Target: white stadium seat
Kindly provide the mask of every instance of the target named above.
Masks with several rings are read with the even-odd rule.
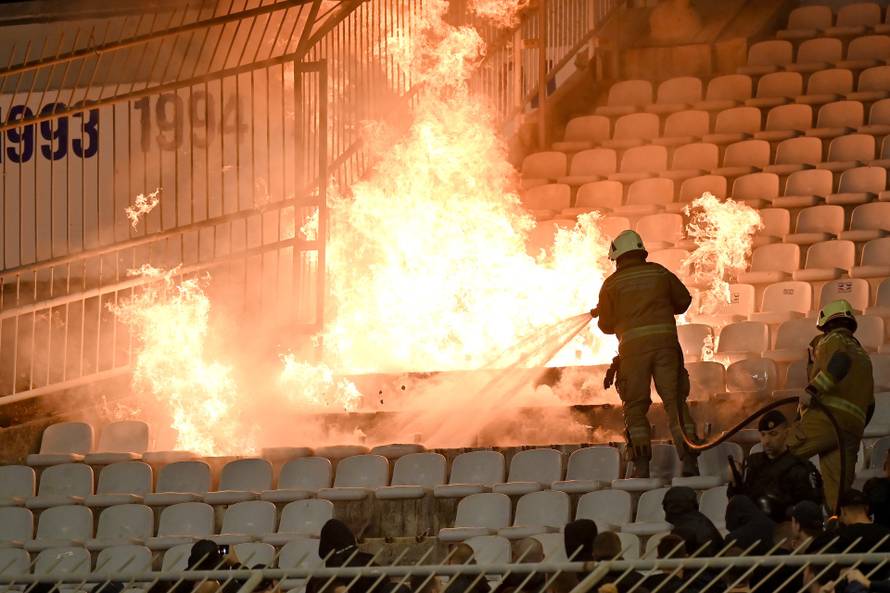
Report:
[[[280,521],[276,533],[263,535],[263,541],[275,545],[282,545],[297,537],[318,537],[324,524],[334,516],[334,507],[332,502],[325,500],[312,499],[294,501],[287,504],[282,511]]]
[[[228,463],[223,467],[218,490],[206,493],[203,500],[209,504],[227,505],[245,501],[257,499],[262,491],[272,488],[272,467],[270,462],[264,459],[253,458],[235,460]]]
[[[201,501],[210,488],[211,480],[210,468],[208,464],[202,461],[178,461],[165,466],[159,471],[156,492],[146,494],[143,499],[146,504],[156,506],[166,506],[186,502]]]
[[[45,466],[78,461],[82,461],[85,455],[92,451],[93,439],[93,430],[90,425],[82,422],[64,422],[51,425],[44,430],[39,454],[29,454],[25,463],[31,466]]]
[[[445,483],[447,474],[445,457],[438,453],[426,452],[424,453],[414,453],[399,458],[394,465],[392,480],[390,486],[378,488],[375,492],[375,496],[379,499],[416,499],[432,493],[434,488]]]
[[[541,448],[522,451],[515,454],[511,460],[507,481],[493,486],[493,491],[513,496],[526,494],[547,488],[553,483],[562,479],[562,454],[556,449]]]
[[[332,500],[361,500],[365,498],[378,488],[387,486],[389,478],[389,462],[385,457],[378,455],[365,454],[349,457],[340,461],[337,467],[333,487],[319,490],[317,497]]]
[[[327,458],[310,456],[291,460],[282,467],[278,481],[277,488],[264,490],[259,499],[277,503],[286,503],[313,497],[322,489],[330,487],[333,473],[331,461]]]
[[[505,460],[503,454],[497,451],[478,450],[460,454],[453,460],[448,484],[434,487],[434,495],[439,498],[447,498],[462,497],[490,490],[493,485],[504,481],[505,475]]]
[[[102,428],[95,451],[87,454],[84,461],[89,464],[103,465],[132,460],[139,460],[148,447],[149,437],[149,429],[146,422],[134,420],[111,422]]]
[[[439,540],[445,542],[457,542],[481,535],[494,535],[501,529],[510,525],[511,515],[511,506],[510,499],[507,495],[499,493],[478,493],[462,498],[458,504],[454,527],[440,529],[438,536]]]

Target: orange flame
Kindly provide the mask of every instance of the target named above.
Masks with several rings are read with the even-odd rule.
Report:
[[[141,217],[150,212],[160,203],[159,195],[162,188],[158,188],[154,191],[147,194],[138,194],[132,206],[125,208],[125,213],[130,222],[133,229],[135,230]]]

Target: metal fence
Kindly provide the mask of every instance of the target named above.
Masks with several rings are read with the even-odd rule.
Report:
[[[754,593],[769,586],[776,590],[804,593],[814,584],[826,591],[844,590],[845,570],[856,569],[867,578],[885,574],[890,557],[886,552],[875,552],[884,542],[873,545],[870,552],[850,553],[855,543],[835,553],[803,552],[809,542],[803,542],[790,552],[778,553],[778,543],[765,554],[750,554],[754,544],[743,550],[728,544],[712,556],[671,557],[676,548],[665,558],[621,559],[621,553],[609,560],[580,562],[565,557],[527,562],[529,547],[514,562],[478,563],[472,558],[456,563],[455,547],[438,563],[430,560],[437,545],[427,546],[416,562],[404,562],[407,547],[390,563],[379,562],[382,551],[361,562],[354,562],[356,551],[338,567],[326,567],[324,561],[311,552],[285,558],[284,548],[263,563],[253,559],[253,553],[241,559],[246,565],[259,564],[253,568],[223,568],[224,560],[196,570],[183,569],[190,550],[171,550],[182,556],[169,561],[169,566],[179,565],[178,569],[152,571],[152,556],[103,554],[92,571],[90,553],[74,554],[69,548],[45,552],[34,562],[40,566],[31,572],[13,559],[0,569],[0,585],[9,590],[30,592],[42,584],[40,591],[64,591],[103,590],[110,583],[117,585],[108,591],[184,590],[209,582],[243,593],[272,590],[303,590],[312,578],[312,593],[360,591],[366,593],[374,591],[433,591],[446,588],[457,593],[475,591],[477,584],[508,587],[512,590],[543,593],[586,593],[610,584],[628,593],[643,589],[655,593],[661,590],[697,592],[744,591]],[[139,546],[122,546],[121,551]],[[281,563],[281,568],[265,567]]]
[[[130,277],[127,271],[147,264],[164,268],[180,267],[183,275],[212,271],[215,284],[227,287],[228,304],[245,319],[263,316],[291,332],[313,334],[323,325],[327,179],[348,187],[372,166],[362,144],[361,122],[387,118],[394,100],[410,102],[417,87],[396,65],[387,40],[396,29],[410,35],[424,6],[416,0],[192,0],[80,23],[39,22],[40,35],[8,35],[0,49],[0,155],[3,179],[0,185],[0,396],[28,397],[129,369],[133,340],[107,308],[138,291],[150,280]],[[521,116],[576,52],[582,49],[620,0],[544,0],[524,11],[516,28],[506,31],[470,14],[465,4],[455,0],[447,18],[457,24],[473,24],[489,45],[489,52],[472,85],[493,102],[502,124]],[[158,206],[134,221],[125,214],[137,196],[159,190]]]

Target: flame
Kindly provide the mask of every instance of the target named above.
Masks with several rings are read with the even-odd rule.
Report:
[[[698,313],[707,314],[713,313],[720,303],[730,303],[729,278],[746,269],[751,257],[754,233],[764,226],[757,211],[743,203],[728,199],[722,202],[712,194],[706,192],[683,210],[690,218],[686,228],[687,236],[696,242],[697,247],[685,261],[684,265],[689,268],[692,282],[705,286],[699,302]]]
[[[155,280],[127,301],[110,307],[113,313],[126,324],[137,340],[132,382],[135,391],[151,394],[172,418],[172,426],[177,432],[176,449],[193,451],[203,455],[215,455],[235,451],[250,453],[255,451],[250,427],[241,424],[236,406],[238,392],[229,365],[208,359],[206,351],[210,302],[202,289],[200,279],[193,278],[176,281],[178,269],[164,271],[146,264],[137,270],[131,270],[129,274]]]
[[[470,10],[475,14],[487,20],[496,26],[503,28],[513,27],[517,25],[519,21],[519,13],[529,6],[531,0],[471,0],[469,4]]]
[[[312,364],[298,360],[294,354],[289,353],[280,357],[283,367],[279,379],[280,386],[292,404],[296,404],[303,412],[338,410],[348,412],[356,411],[362,395],[353,383],[345,379],[335,377],[333,371],[325,365]]]
[[[135,230],[141,217],[150,212],[159,204],[159,195],[161,191],[161,187],[157,187],[153,192],[146,194],[141,193],[137,195],[132,206],[125,208],[125,213],[130,222],[133,229]]]

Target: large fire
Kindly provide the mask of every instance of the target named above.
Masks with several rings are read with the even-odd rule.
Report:
[[[438,376],[412,387],[410,401],[380,401],[375,409],[411,409],[410,419],[395,417],[370,439],[410,441],[419,432],[428,444],[460,446],[471,444],[483,427],[521,405],[559,404],[559,390],[534,388],[535,367],[599,364],[610,360],[617,348],[614,338],[601,335],[581,314],[594,306],[603,280],[612,268],[606,258],[608,239],[599,229],[599,214],[580,215],[574,228],[556,228],[552,248],[527,253],[529,235],[537,223],[520,205],[517,179],[485,99],[469,93],[468,80],[484,54],[484,44],[475,29],[446,24],[447,0],[434,0],[423,5],[425,13],[411,36],[396,30],[390,38],[405,73],[423,85],[415,100],[409,128],[403,134],[378,122],[368,142],[375,166],[365,179],[331,197],[327,266],[330,300],[324,335],[324,362],[309,361],[281,352],[280,377],[274,386],[277,405],[299,413],[354,411],[362,406],[362,396],[344,374],[489,369],[495,374]],[[225,363],[212,360],[205,347],[211,305],[196,279],[174,283],[173,274],[144,269],[159,280],[115,312],[138,337],[133,389],[153,396],[169,412],[178,435],[175,447],[207,454],[245,453],[292,435],[259,434],[251,428],[256,422],[238,401],[251,398],[250,388],[235,383],[236,352]],[[729,274],[746,263],[756,212],[706,196],[694,204],[690,236],[700,245],[689,261],[698,279],[712,286],[708,293],[719,299]],[[520,4],[493,0],[476,0],[478,14],[502,24],[513,21]],[[551,424],[555,432],[566,435],[565,418],[554,416]],[[298,232],[314,238],[316,223],[311,218]],[[509,377],[496,372],[506,366],[513,368]],[[473,415],[454,413],[470,405]]]

